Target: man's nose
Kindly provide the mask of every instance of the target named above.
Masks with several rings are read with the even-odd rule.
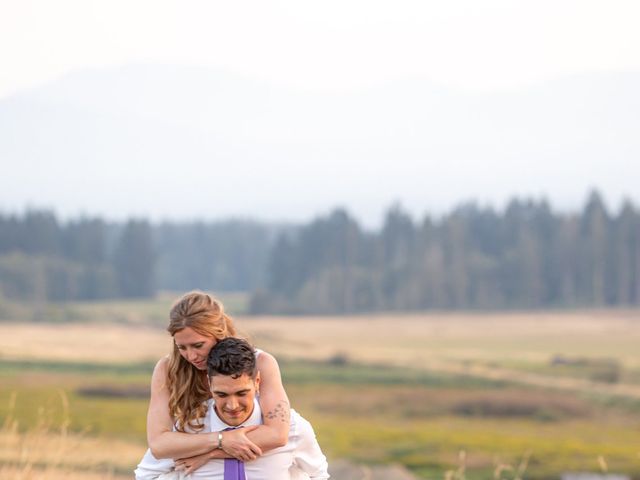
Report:
[[[236,410],[238,407],[238,403],[237,398],[236,398],[232,396],[228,398],[227,403],[227,409],[230,410]]]

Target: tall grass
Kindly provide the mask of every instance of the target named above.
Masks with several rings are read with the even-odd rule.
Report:
[[[122,476],[123,471],[130,468],[113,463],[113,459],[124,452],[121,445],[116,444],[106,449],[104,441],[89,438],[81,433],[70,433],[69,428],[70,422],[68,398],[63,391],[59,391],[61,414],[44,408],[39,408],[37,425],[23,431],[14,414],[17,398],[15,393],[11,395],[9,410],[0,430],[0,480],[115,480],[132,476]],[[124,456],[126,463],[131,462],[130,454]],[[56,424],[51,418],[63,418]]]
[[[60,394],[64,418],[56,432],[52,427],[50,418],[42,408],[38,413],[38,422],[34,429],[22,433],[19,428],[19,422],[13,417],[17,395],[13,393],[10,400],[9,414],[5,419],[0,435],[1,441],[2,466],[0,470],[0,478],[14,478],[18,480],[27,480],[40,478],[43,473],[47,478],[51,478],[51,473],[60,467],[67,449],[71,447],[69,443],[68,424],[68,400],[64,394]]]

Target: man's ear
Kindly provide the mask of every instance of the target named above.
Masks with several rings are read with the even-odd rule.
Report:
[[[256,374],[255,380],[254,381],[255,383],[256,393],[259,393],[260,383],[261,379],[259,370]]]

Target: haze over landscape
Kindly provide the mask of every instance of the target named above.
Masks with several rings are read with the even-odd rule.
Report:
[[[636,186],[640,141],[633,126],[640,125],[640,73],[579,75],[515,92],[467,93],[438,86],[428,81],[406,80],[356,92],[304,92],[210,69],[137,65],[115,69],[74,73],[48,85],[0,101],[0,156],[7,167],[0,183],[3,207],[16,209],[25,205],[52,206],[65,216],[85,212],[119,218],[135,215],[177,219],[251,216],[268,220],[302,220],[335,206],[345,206],[369,224],[376,223],[390,203],[398,200],[417,216],[429,211],[440,213],[462,201],[474,199],[500,207],[512,196],[546,196],[560,209],[578,209],[590,188],[599,188],[615,207],[625,194],[637,201]]]
[[[635,131],[640,121],[640,63],[636,54],[640,38],[631,21],[639,9],[631,2],[544,2],[516,7],[507,2],[455,2],[447,6],[417,2],[401,2],[391,10],[382,3],[354,2],[344,6],[329,2],[320,8],[287,2],[265,5],[251,3],[249,10],[217,3],[195,3],[192,11],[171,2],[139,4],[122,15],[123,3],[69,2],[53,7],[38,1],[4,7],[1,55],[5,68],[0,84],[0,156],[4,168],[0,181],[0,208],[17,212],[29,206],[51,208],[64,218],[86,213],[120,220],[132,216],[177,220],[249,217],[272,221],[303,221],[338,206],[345,207],[367,226],[380,225],[384,210],[397,201],[416,217],[444,212],[471,199],[500,208],[514,196],[546,197],[558,210],[579,210],[591,188],[598,188],[614,210],[625,196],[639,203],[635,179],[640,176],[640,142]]]

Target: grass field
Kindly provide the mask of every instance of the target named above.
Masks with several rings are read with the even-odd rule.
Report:
[[[640,479],[640,314],[629,311],[488,314],[387,315],[321,318],[269,317],[237,317],[237,326],[261,347],[275,354],[280,360],[286,387],[294,407],[313,423],[324,450],[331,459],[344,458],[362,464],[401,463],[421,478],[444,479],[447,471],[461,467],[461,451],[467,480],[493,478],[498,465],[516,465],[527,458],[525,479],[551,479],[566,471],[619,471]],[[136,306],[139,316],[127,317],[130,303],[82,305],[87,321],[36,324],[8,319],[0,324],[0,419],[12,419],[0,437],[0,461],[4,468],[19,468],[20,445],[39,437],[47,438],[69,419],[65,435],[71,444],[81,437],[84,454],[61,455],[56,468],[102,478],[126,476],[144,451],[148,380],[155,361],[170,348],[170,340],[161,328],[160,310],[170,303],[163,299]],[[49,423],[45,434],[34,435],[29,432],[43,432],[43,414]],[[501,478],[514,478],[514,472],[504,468]],[[44,468],[46,460],[34,459],[34,468]]]

